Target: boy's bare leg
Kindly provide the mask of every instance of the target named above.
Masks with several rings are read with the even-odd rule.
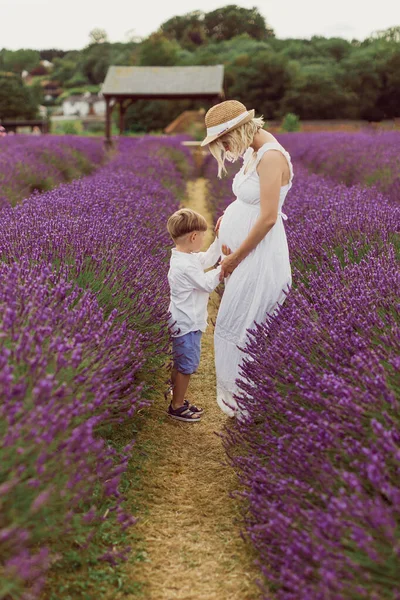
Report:
[[[177,370],[174,368],[172,368],[171,380],[172,388],[175,386],[176,376],[177,374]]]
[[[179,372],[175,369],[173,369],[171,378],[173,387],[173,395],[171,403],[172,407],[176,409],[183,406],[190,379],[190,375],[187,375]]]

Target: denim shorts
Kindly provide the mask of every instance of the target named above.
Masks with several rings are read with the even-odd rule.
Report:
[[[172,344],[174,367],[177,371],[183,374],[192,374],[197,370],[200,360],[200,351],[202,332],[199,330],[197,331],[190,332],[182,336],[172,338]]]

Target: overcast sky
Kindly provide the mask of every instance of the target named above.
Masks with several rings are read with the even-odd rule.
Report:
[[[105,28],[111,42],[126,41],[129,35],[145,37],[158,28],[160,24],[171,17],[199,9],[207,12],[236,1],[219,2],[214,0],[159,0],[155,1],[137,0],[0,0],[0,48],[16,49],[21,48],[37,48],[79,49],[87,45],[89,32],[96,27]],[[400,0],[390,0],[369,1],[365,0],[335,0],[331,2],[320,0],[238,0],[236,4],[248,8],[256,6],[279,38],[308,38],[313,35],[334,36],[362,40],[376,30],[400,25]]]

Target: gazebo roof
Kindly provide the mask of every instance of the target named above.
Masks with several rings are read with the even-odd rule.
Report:
[[[124,97],[176,97],[180,96],[189,97],[202,97],[223,96],[223,87],[224,65],[215,65],[212,66],[110,66],[101,90],[103,96]]]

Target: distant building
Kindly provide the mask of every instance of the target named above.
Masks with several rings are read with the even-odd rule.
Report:
[[[43,66],[47,69],[50,70],[54,65],[53,63],[47,60],[41,60],[40,63]]]
[[[92,94],[88,92],[78,95],[72,95],[66,98],[62,103],[63,116],[76,116],[80,117],[93,116],[104,116],[106,111],[106,105],[103,97],[99,94]]]

